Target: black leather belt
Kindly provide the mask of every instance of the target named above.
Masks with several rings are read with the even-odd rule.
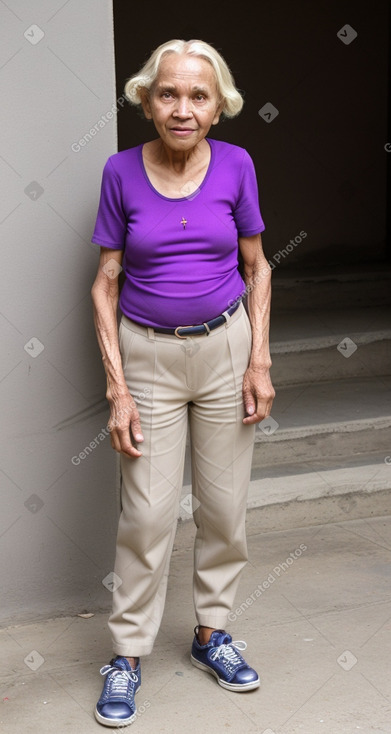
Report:
[[[177,336],[179,338],[186,338],[191,335],[200,335],[205,334],[209,335],[210,331],[214,330],[226,322],[231,315],[237,310],[242,300],[237,300],[227,311],[215,318],[202,324],[189,326],[179,326],[174,329],[172,328],[159,328],[153,327],[155,332],[169,334]]]

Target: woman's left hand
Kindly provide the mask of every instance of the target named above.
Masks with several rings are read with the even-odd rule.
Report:
[[[265,418],[270,415],[275,392],[271,382],[270,373],[268,368],[255,368],[250,365],[246,371],[243,380],[243,397],[246,416],[243,420],[243,424],[251,424],[260,422]]]

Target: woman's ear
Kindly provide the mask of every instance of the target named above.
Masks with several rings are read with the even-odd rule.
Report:
[[[219,104],[216,110],[215,116],[213,120],[212,125],[214,125],[218,124],[220,117],[224,107],[225,102],[224,98]]]
[[[147,119],[152,119],[152,115],[151,111],[149,95],[149,90],[144,87],[142,87],[139,92],[140,100],[141,98],[141,103],[144,114]]]

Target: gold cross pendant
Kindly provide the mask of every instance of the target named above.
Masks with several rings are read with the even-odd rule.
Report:
[[[182,224],[184,229],[186,228],[187,220],[183,217],[182,216],[181,224]]]

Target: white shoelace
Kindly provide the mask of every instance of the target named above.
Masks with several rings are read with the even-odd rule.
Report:
[[[211,653],[210,658],[213,660],[221,660],[232,673],[236,667],[244,662],[245,662],[238,651],[243,651],[248,647],[245,641],[238,640],[227,644],[221,644]]]
[[[129,681],[138,682],[138,677],[133,670],[128,671],[126,670],[121,670],[116,667],[109,665],[105,665],[100,670],[100,672],[103,676],[111,673],[110,688],[110,696],[127,696]]]

